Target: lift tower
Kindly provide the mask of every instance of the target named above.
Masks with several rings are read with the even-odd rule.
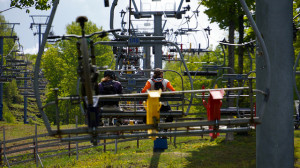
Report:
[[[256,22],[262,36],[263,36],[270,58],[270,74],[269,76],[266,70],[266,62],[263,58],[262,54],[262,46],[260,43],[257,49],[256,62],[256,83],[257,89],[263,89],[267,84],[265,79],[270,77],[272,83],[267,91],[269,92],[269,96],[264,98],[262,95],[258,95],[256,99],[258,110],[265,101],[266,103],[266,107],[264,111],[257,111],[258,115],[264,114],[261,118],[261,124],[257,126],[256,143],[256,160],[257,168],[290,168],[294,167],[294,149],[293,108],[293,63],[294,59],[293,42],[293,29],[292,25],[293,17],[293,0],[256,0]]]
[[[41,45],[42,35],[45,30],[46,27],[49,19],[49,16],[45,15],[30,15],[30,16],[32,19],[32,23],[30,25],[30,30],[31,28],[34,32],[34,35],[38,35],[39,42],[39,46]],[[52,34],[51,30],[50,32],[50,36]],[[36,30],[33,29],[35,28]]]
[[[179,4],[178,8],[173,11],[139,11],[135,2],[135,0],[132,0],[133,5],[135,9],[135,11],[132,11],[131,14],[132,16],[133,14],[136,19],[145,18],[151,18],[153,15],[154,19],[154,31],[153,35],[156,36],[162,36],[163,34],[163,30],[164,26],[162,23],[162,17],[163,15],[167,17],[168,18],[175,18],[180,19],[182,18],[182,14],[185,14],[186,10],[181,10],[183,2],[183,0],[181,0],[180,4]],[[162,46],[160,42],[156,43],[158,44],[153,45],[154,55],[154,68],[162,68]]]
[[[42,34],[44,34],[45,30],[49,20],[49,16],[45,15],[30,15],[30,16],[32,19],[32,23],[30,25],[30,30],[31,28],[34,32],[34,35],[38,35],[39,45],[38,44],[39,48],[40,48],[42,40]],[[26,125],[27,121],[27,97],[28,96],[24,95],[24,122]],[[27,82],[25,79],[24,85],[25,89],[27,86]],[[53,33],[54,32],[50,31],[49,35],[53,35]],[[24,77],[27,77],[27,72],[25,72],[24,75]],[[34,29],[35,27],[35,31]],[[26,92],[25,93],[26,95]]]

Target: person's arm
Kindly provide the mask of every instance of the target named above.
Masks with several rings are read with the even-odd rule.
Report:
[[[141,93],[145,93],[147,90],[151,88],[151,85],[149,81],[147,81],[144,88],[142,89]]]
[[[166,87],[170,90],[172,91],[176,91],[175,90],[171,84],[172,83],[168,82]]]

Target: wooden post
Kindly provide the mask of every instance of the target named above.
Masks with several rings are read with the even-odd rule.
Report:
[[[104,139],[104,149],[103,149],[105,153],[106,151],[106,139]]]
[[[115,154],[117,154],[117,145],[118,141],[119,140],[115,139]]]
[[[174,143],[173,141],[174,144],[175,149],[176,147],[176,136],[174,136]],[[175,133],[177,130],[177,128],[175,128]],[[174,121],[177,122],[177,119]]]
[[[7,163],[7,166],[10,167],[9,162],[6,156],[6,152],[5,139],[5,129],[3,126],[3,151],[5,159]]]
[[[78,161],[78,142],[76,140],[76,158]],[[76,128],[78,128],[78,118],[77,114],[75,118],[76,124]]]
[[[61,130],[60,129],[60,120],[59,113],[58,98],[58,90],[60,89],[56,88],[54,89],[53,89],[55,94],[55,98],[56,112],[56,117],[57,131]]]
[[[35,143],[35,138],[33,138],[33,148],[34,146],[33,151],[35,161],[37,161],[36,151],[35,146],[36,146]]]
[[[170,136],[170,144],[172,144],[172,136]],[[172,132],[172,128],[170,128],[170,132]]]
[[[0,143],[0,165],[3,166],[2,152],[2,144],[3,144],[1,140]]]
[[[37,157],[38,153],[38,148],[37,135],[37,124],[35,124],[35,139],[34,137],[35,145],[35,153],[36,167],[38,167],[38,155]]]
[[[68,143],[68,147],[69,159],[71,155],[70,150],[71,152],[71,141],[69,141]],[[71,137],[69,133],[69,139]]]
[[[139,138],[137,138],[137,148],[139,148]]]

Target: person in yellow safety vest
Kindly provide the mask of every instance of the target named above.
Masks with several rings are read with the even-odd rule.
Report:
[[[168,80],[163,78],[163,72],[160,68],[156,68],[154,72],[154,74],[151,79],[148,80],[145,85],[141,92],[141,93],[145,93],[148,90],[157,90],[161,89],[163,91],[168,91],[166,90],[174,91],[176,91],[175,90],[171,84]],[[167,102],[162,102],[162,105],[160,111],[163,112],[167,112],[172,109],[170,107]],[[166,120],[166,122],[171,122],[173,121],[173,117],[167,117]]]

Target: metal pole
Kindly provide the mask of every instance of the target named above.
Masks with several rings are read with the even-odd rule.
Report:
[[[262,120],[260,125],[257,126],[256,143],[256,167],[259,168],[290,168],[294,167],[294,140],[293,117],[293,63],[294,59],[293,46],[293,30],[292,26],[293,14],[293,0],[271,0],[256,0],[256,17],[257,25],[265,41],[266,47],[269,52],[271,67],[271,78],[270,95],[267,101],[262,95],[257,95],[257,112],[259,116],[264,111],[259,110],[261,105],[266,102],[266,106]],[[266,64],[261,53],[261,45],[258,46],[256,58],[256,66],[257,88],[261,90],[267,86],[265,80],[267,77]]]
[[[154,50],[155,51],[154,58],[154,68],[162,68],[162,46],[161,44],[157,44],[153,46],[155,47]],[[154,36],[162,36],[162,14],[160,13],[158,13],[154,15]]]
[[[129,19],[128,30],[129,37],[131,35],[130,31],[131,31],[130,27],[131,29],[131,0],[129,0],[129,17],[128,15]]]
[[[60,0],[55,0],[53,4],[53,6],[50,17],[48,22],[47,27],[44,34],[42,35],[44,36],[41,44],[39,47],[38,56],[37,54],[36,62],[34,70],[34,90],[35,96],[39,111],[41,114],[45,125],[49,134],[51,135],[52,133],[51,126],[47,116],[41,107],[42,107],[42,103],[40,98],[39,85],[39,75],[41,60],[42,55],[44,51],[44,49],[49,32],[54,18],[59,1]]]
[[[41,30],[41,24],[38,25],[39,29],[39,33],[38,31],[39,35],[39,48],[41,44],[41,33],[42,35]]]
[[[151,69],[151,65],[150,56],[151,58],[150,51],[150,47],[146,46],[144,48],[145,56],[143,62],[143,69]],[[145,72],[147,78],[150,78],[150,72]]]
[[[3,119],[3,83],[0,82],[0,121],[4,120]],[[0,76],[2,76],[2,72],[3,60],[3,55],[4,51],[3,46],[4,42],[3,44],[3,37],[0,37],[0,50],[1,60],[0,67],[1,65],[0,72]]]

